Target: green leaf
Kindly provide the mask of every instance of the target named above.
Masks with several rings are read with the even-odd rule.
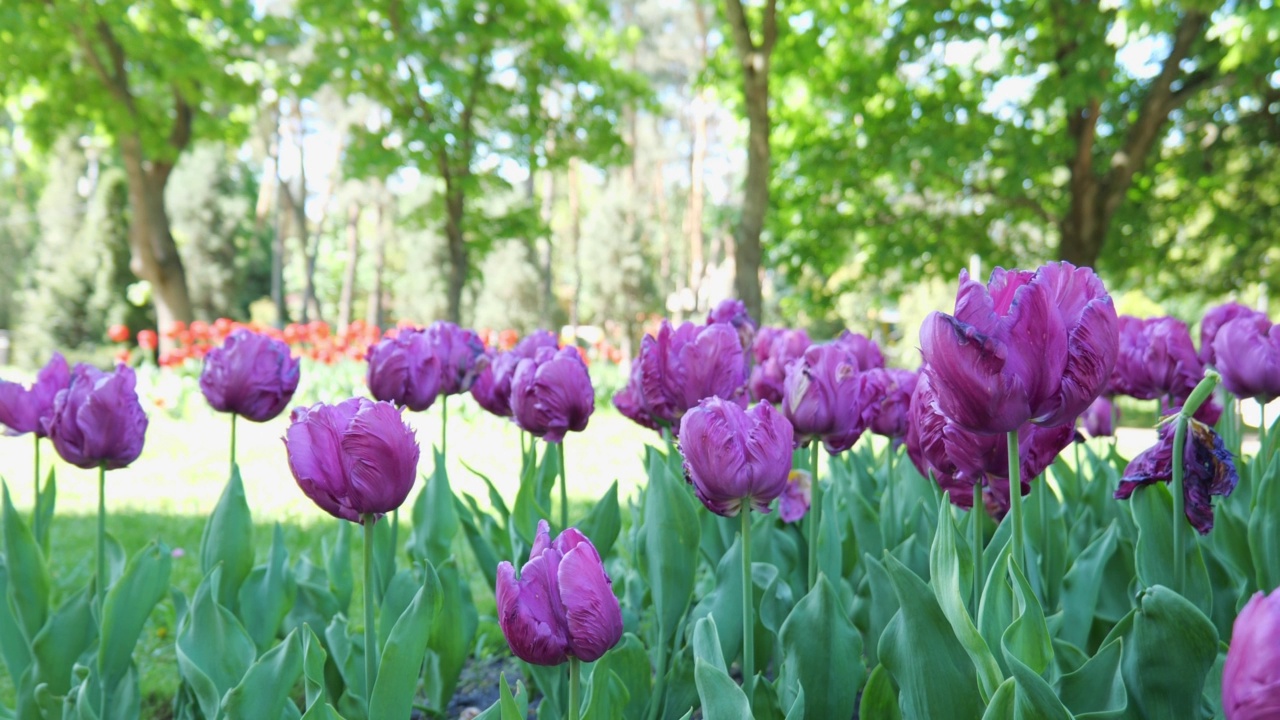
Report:
[[[536,535],[538,521],[551,517],[549,503],[539,503],[537,486],[539,475],[538,466],[527,462],[521,474],[520,483],[512,512],[512,522],[511,526],[526,545],[532,545]]]
[[[251,665],[241,680],[224,698],[222,704],[223,717],[230,719],[251,717],[278,718],[285,709],[285,704],[290,701],[290,693],[303,672],[304,650],[299,631],[293,630],[286,638]]]
[[[1276,452],[1266,471],[1262,473],[1254,490],[1252,510],[1249,514],[1248,527],[1248,544],[1252,557],[1256,586],[1265,590],[1280,588],[1280,452]]]
[[[216,566],[204,579],[198,587],[183,626],[178,631],[175,648],[179,672],[193,692],[202,714],[206,718],[216,718],[223,696],[240,682],[256,658],[256,647],[252,639],[232,612],[217,602],[218,586],[221,581],[222,566]]]
[[[327,540],[322,541],[327,574],[327,585],[340,611],[346,612],[350,605],[354,589],[354,576],[351,557],[351,546],[352,524],[344,521],[338,521],[335,542],[331,550],[327,546]]]
[[[496,590],[496,569],[501,560],[497,549],[487,536],[481,532],[476,520],[483,520],[480,516],[482,512],[478,507],[468,509],[459,501],[455,499],[455,508],[465,536],[471,548],[477,564],[491,590]],[[471,515],[473,511],[478,516],[474,521]]]
[[[424,681],[426,694],[433,707],[442,709],[446,707],[456,688],[466,660],[472,648],[478,625],[478,615],[473,602],[469,583],[462,578],[455,562],[450,560],[440,566],[438,573],[442,602],[434,621],[429,643]]]
[[[241,586],[253,567],[254,555],[252,519],[245,495],[238,465],[233,465],[230,478],[214,510],[205,525],[200,543],[200,568],[202,575],[206,576],[220,563],[223,567],[218,600],[219,604],[233,612],[237,611],[238,595]]]
[[[396,622],[382,651],[378,672],[369,703],[369,718],[404,718],[410,716],[417,684],[432,626],[441,604],[440,582],[432,565],[428,561],[425,565],[423,584],[411,603]]]
[[[401,569],[391,580],[386,590],[381,603],[378,607],[377,630],[377,640],[380,647],[385,644],[391,633],[393,628],[405,610],[413,601],[420,589],[421,582],[410,569]]]
[[[783,706],[790,706],[795,700],[795,689],[803,685],[805,697],[805,716],[812,718],[851,718],[857,705],[857,692],[866,677],[866,670],[861,661],[862,647],[861,637],[850,622],[831,582],[825,575],[820,575],[814,588],[798,602],[781,629],[780,638],[782,661],[780,675],[782,688],[781,699]],[[841,658],[841,662],[832,662],[832,658]]]
[[[50,546],[50,531],[54,518],[57,492],[54,468],[50,466],[43,489],[38,492],[34,514],[34,536],[47,556]]]
[[[880,718],[884,720],[901,720],[898,697],[891,676],[883,666],[877,665],[870,673],[860,701],[858,718]]]
[[[1128,701],[1121,669],[1123,653],[1123,639],[1118,637],[1100,648],[1096,654],[1076,670],[1062,677],[1058,691],[1063,703],[1075,717],[1082,720],[1089,718],[1096,720],[1119,716],[1126,709]]]
[[[618,644],[595,663],[595,673],[606,672],[617,676],[627,692],[627,701],[620,711],[615,708],[614,712],[599,717],[621,718],[625,720],[639,720],[643,718],[652,687],[652,673],[648,656],[642,643],[634,634],[626,633]],[[594,717],[588,713],[587,717]]]
[[[692,499],[686,489],[676,481],[659,455],[655,453],[651,458],[645,502],[643,526],[645,553],[641,569],[649,586],[658,622],[660,642],[670,643],[688,608],[693,592],[698,562],[700,527]]]
[[[157,603],[165,597],[169,586],[172,560],[169,546],[152,541],[131,558],[120,580],[107,591],[103,609],[98,656],[98,669],[104,683],[109,687],[116,685],[123,679],[132,662],[132,654],[148,617]]]
[[[503,672],[500,676],[499,685],[499,700],[483,712],[476,716],[474,720],[526,720],[528,712],[528,695],[522,683],[517,682],[517,690],[513,697]]]
[[[1036,596],[1017,563],[1010,558],[1007,566],[1014,598],[1013,620],[1002,636],[1002,650],[1011,670],[1017,674],[1014,664],[1015,660],[1029,668],[1031,673],[1039,676],[1048,669],[1053,660],[1052,642],[1043,611]],[[1023,684],[1020,680],[1018,689],[1023,690]]]
[[[426,559],[437,567],[445,562],[451,554],[453,541],[459,530],[459,521],[443,455],[437,449],[434,453],[435,467],[413,505],[413,527],[410,543],[410,556],[416,560]]]
[[[75,664],[97,639],[98,627],[92,612],[90,598],[87,588],[71,596],[62,604],[32,641],[32,685],[46,684],[50,693],[57,695],[66,695],[72,687],[72,672]]]
[[[621,529],[621,516],[617,497],[618,487],[617,481],[614,481],[609,490],[595,503],[587,514],[576,526],[590,539],[602,558],[607,558]]]
[[[1062,601],[1063,622],[1058,637],[1078,647],[1086,646],[1097,608],[1099,596],[1105,576],[1104,569],[1116,550],[1118,535],[1117,526],[1112,521],[1075,559],[1063,580]]]
[[[51,581],[44,555],[28,527],[13,506],[6,482],[3,486],[3,531],[6,563],[8,571],[9,603],[18,627],[29,644],[44,625],[49,613]]]
[[[987,706],[982,716],[983,720],[1008,720],[1016,716],[1016,695],[1017,691],[1015,678],[1010,677],[1001,684]]]
[[[1171,539],[1173,531],[1172,519],[1173,501],[1169,488],[1162,482],[1137,488],[1130,500],[1134,521],[1138,528],[1138,539],[1135,549],[1135,564],[1139,582],[1143,586],[1163,585],[1171,588],[1174,584],[1174,559]],[[1188,524],[1183,528],[1186,548],[1184,563],[1184,595],[1191,600],[1207,615],[1211,613],[1212,595],[1207,571],[1195,530]],[[1178,518],[1178,522],[1186,522],[1185,518]]]
[[[621,709],[629,702],[629,694],[621,678],[614,672],[597,666],[592,672],[583,702],[585,706],[581,717],[588,718],[621,718]]]
[[[751,709],[743,690],[719,667],[700,658],[695,658],[695,678],[704,720],[741,720],[751,717]],[[699,622],[710,622],[709,618]]]
[[[267,564],[254,568],[239,588],[239,617],[261,653],[274,643],[283,620],[297,598],[297,584],[293,577],[281,527],[277,522],[275,526]]]
[[[721,665],[726,666],[739,656],[742,646],[742,563],[740,538],[736,540],[720,558],[716,570],[714,589],[707,593],[691,614],[691,621],[707,615],[714,618],[722,654]]]
[[[828,487],[828,491],[822,495],[822,513],[818,522],[817,545],[817,554],[818,572],[835,581],[842,577],[842,551],[840,537],[839,524],[842,520],[837,504],[838,494],[832,487]],[[816,717],[810,713],[810,717]]]
[[[305,706],[308,711],[326,696],[325,664],[327,659],[327,654],[321,641],[309,625],[303,625],[301,628],[304,660],[303,665]]]
[[[30,646],[15,615],[11,601],[10,582],[7,562],[4,554],[0,554],[0,650],[11,678],[21,678],[26,671],[31,662]]]
[[[1218,653],[1218,635],[1211,621],[1189,600],[1161,585],[1145,589],[1138,597],[1138,607],[1132,619],[1131,638],[1124,643],[1123,672],[1126,686],[1130,691],[1132,708],[1150,720],[1174,720],[1188,717],[1189,711],[1200,706],[1205,680]]]

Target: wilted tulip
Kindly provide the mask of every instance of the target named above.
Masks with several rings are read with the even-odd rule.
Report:
[[[1255,593],[1234,621],[1231,640],[1222,673],[1222,706],[1226,720],[1274,720],[1280,716],[1280,591],[1273,591],[1269,596],[1261,592]]]
[[[708,315],[707,324],[725,323],[734,327],[738,334],[742,349],[746,353],[752,349],[756,328],[756,323],[751,317],[745,305],[742,301],[734,299],[726,299],[718,304]]]
[[[972,509],[974,485],[982,486],[984,502],[989,513],[1000,520],[1008,510],[1010,502],[1009,464],[1006,437],[969,432],[947,418],[941,410],[928,373],[922,371],[909,409],[911,425],[907,435],[908,454],[922,475],[928,476],[930,472],[955,506]],[[1020,476],[1023,496],[1029,492],[1031,480],[1044,472],[1071,442],[1075,434],[1071,422],[1061,426],[1049,428],[1028,424],[1019,429]]]
[[[60,456],[67,462],[84,469],[103,468],[110,470],[126,467],[140,456],[143,447],[148,421],[136,393],[136,374],[130,366],[118,365],[112,373],[105,373],[89,365],[77,364],[71,372],[69,386],[57,393],[51,415],[44,420],[45,431]]]
[[[290,350],[284,342],[241,328],[231,333],[222,346],[211,350],[205,357],[200,380],[201,391],[214,410],[235,414],[255,422],[265,422],[278,416],[288,404],[297,388],[300,375],[299,360],[291,356]]]
[[[809,511],[812,497],[812,475],[807,470],[793,469],[789,474],[786,486],[779,498],[779,516],[785,523],[794,523],[804,517]]]
[[[1263,313],[1236,302],[1229,302],[1212,308],[1206,312],[1201,322],[1199,359],[1206,365],[1217,367],[1216,354],[1213,344],[1221,328],[1227,323],[1238,318],[1246,318],[1267,320],[1267,316]]]
[[[510,402],[511,384],[517,365],[524,359],[532,359],[541,348],[548,348],[554,351],[558,348],[558,340],[553,333],[543,330],[537,330],[520,340],[511,351],[503,352],[486,351],[487,365],[479,374],[471,389],[472,395],[483,408],[500,417],[508,417],[513,414]]]
[[[858,361],[858,369],[864,371],[876,368],[882,368],[886,365],[880,348],[876,342],[863,335],[846,330],[833,342],[846,348]]]
[[[679,446],[683,455],[686,478],[694,487],[696,495],[710,511],[726,517],[736,516],[745,506],[767,514],[771,502],[784,491],[792,464],[793,432],[790,423],[768,403],[760,403],[747,410],[732,402],[716,397],[703,400],[683,417],[679,431]]]
[[[425,332],[431,352],[440,360],[440,393],[444,395],[453,395],[467,392],[484,366],[485,358],[485,347],[479,337],[473,330],[465,329],[446,321],[437,321],[427,328]]]
[[[1115,366],[1113,386],[1120,393],[1139,399],[1185,398],[1203,376],[1203,367],[1192,343],[1189,331],[1185,323],[1172,317],[1141,319],[1124,315],[1119,322],[1119,350]]]
[[[887,369],[874,369],[869,372],[882,378],[878,385],[883,392],[870,424],[871,431],[899,443],[906,437],[909,424],[909,415],[911,399],[920,375],[916,371],[894,368]]]
[[[354,522],[363,522],[363,516],[373,515],[375,520],[401,506],[414,485],[419,455],[419,448],[414,433],[404,422],[398,409],[390,403],[372,401],[366,398],[353,398],[334,405],[319,404],[294,410],[284,439],[290,468],[300,488],[321,508],[334,516]]]
[[[34,432],[37,437],[46,437],[43,421],[51,417],[57,393],[69,386],[70,372],[66,361],[61,354],[54,352],[47,364],[40,370],[35,381],[28,389],[18,383],[0,380],[0,426],[4,426],[8,435],[20,435]]]
[[[647,335],[642,339],[640,352],[628,387],[618,395],[623,396],[619,408],[626,414],[641,409],[655,425],[674,427],[687,410],[697,405],[700,400],[710,397],[721,397],[745,406],[745,366],[743,352],[737,334],[731,325],[720,323],[700,327],[687,322],[675,328],[664,320],[657,337]]]
[[[1097,437],[1112,436],[1114,432],[1114,423],[1116,412],[1112,400],[1105,396],[1099,396],[1081,416],[1085,430],[1090,437]]]
[[[571,658],[590,663],[600,658],[621,639],[623,628],[620,606],[597,551],[589,539],[575,528],[567,528],[552,542],[547,521],[541,519],[528,562],[522,568],[518,579],[512,563],[503,561],[497,567],[496,602],[499,624],[512,652],[526,662],[546,666],[560,665]]]
[[[758,334],[753,351],[757,363],[751,370],[749,384],[752,396],[757,400],[766,401],[776,404],[782,404],[787,367],[791,362],[800,358],[812,343],[807,333],[802,329],[763,328]]]
[[[954,316],[935,312],[926,319],[920,331],[921,349],[941,411],[962,428],[982,434],[1006,434],[1029,422],[1046,428],[1070,424],[1103,390],[1111,375],[1117,352],[1117,317],[1110,297],[1093,271],[1066,263],[1049,263],[1032,272],[996,268],[985,288],[962,271]]]
[[[1261,403],[1266,403],[1280,396],[1280,325],[1272,325],[1265,316],[1258,315],[1231,320],[1222,326],[1214,341],[1218,369],[1221,374],[1225,388],[1239,398],[1257,398]]]
[[[432,405],[439,394],[442,382],[443,362],[435,353],[425,331],[417,329],[404,329],[392,337],[384,337],[367,350],[367,384],[374,399],[395,404],[417,412],[424,411]]]
[[[1231,453],[1225,448],[1222,438],[1210,427],[1192,418],[1188,422],[1184,454],[1184,469],[1183,484],[1186,518],[1200,534],[1207,534],[1213,527],[1212,496],[1229,496],[1239,481]],[[1115,495],[1116,499],[1128,499],[1138,487],[1157,482],[1171,482],[1173,473],[1173,449],[1176,423],[1170,422],[1160,426],[1156,445],[1142,452],[1130,462],[1124,472]]]
[[[561,442],[567,431],[582,432],[594,410],[594,392],[587,368],[576,348],[569,346],[558,351],[545,347],[539,349],[534,358],[521,359],[511,380],[510,403],[516,423],[524,430],[551,443]]]
[[[784,390],[783,412],[794,428],[798,442],[806,444],[811,441],[822,440],[830,454],[836,454],[852,447],[874,417],[884,393],[884,378],[872,373],[859,371],[859,360],[846,343],[835,342],[809,347],[801,358],[788,365]]]

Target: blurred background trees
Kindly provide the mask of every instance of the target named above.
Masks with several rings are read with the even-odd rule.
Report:
[[[1193,316],[1200,303],[1226,295],[1263,303],[1280,261],[1280,9],[1274,1],[903,0],[269,0],[12,1],[0,5],[0,327],[11,332],[20,358],[60,347],[92,351],[112,322],[139,327],[226,316],[275,322],[425,322],[440,317],[491,328],[580,325],[629,347],[653,317],[697,318],[722,296],[741,295],[768,323],[802,322],[828,332],[844,325],[884,335],[901,331],[963,267],[1029,264],[1060,257],[1096,266],[1117,292]]]

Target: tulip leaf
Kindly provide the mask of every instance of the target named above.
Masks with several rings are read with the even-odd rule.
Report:
[[[1121,667],[1123,652],[1123,639],[1116,638],[1101,647],[1095,655],[1074,671],[1062,676],[1058,693],[1063,703],[1077,719],[1099,719],[1118,716],[1127,708],[1127,699]]]
[[[897,693],[890,675],[883,666],[877,665],[871,672],[861,696],[858,715],[859,718],[879,718],[885,720],[901,720],[901,715]]]
[[[538,465],[527,462],[521,474],[520,484],[512,511],[512,523],[511,527],[526,546],[531,546],[536,536],[537,525],[540,520],[551,517],[549,502],[540,502],[537,489],[538,475]]]
[[[410,604],[399,617],[382,649],[378,673],[370,699],[368,713],[370,718],[405,718],[410,716],[419,675],[425,655],[432,626],[442,603],[439,578],[429,561],[424,567],[424,579],[421,587]]]
[[[294,630],[279,644],[265,653],[250,666],[238,684],[227,693],[222,702],[222,716],[229,719],[251,717],[278,718],[284,710],[294,685],[302,675],[304,658],[303,644],[298,631]]]
[[[327,539],[322,539],[322,547],[327,575],[327,587],[337,603],[338,610],[345,613],[348,609],[354,592],[354,576],[351,558],[351,549],[352,523],[340,522],[336,523],[337,527],[335,542],[331,549],[327,547]]]
[[[105,685],[109,687],[119,684],[132,663],[132,654],[145,623],[155,605],[166,596],[169,585],[172,560],[171,550],[168,546],[152,541],[130,559],[120,580],[107,591],[102,614],[98,660],[98,668]]]
[[[695,623],[692,646],[695,660],[701,660],[708,663],[727,674],[727,665],[722,657],[718,630],[718,626],[713,617],[708,616],[700,619]]]
[[[50,602],[51,580],[44,555],[30,530],[13,506],[7,484],[3,483],[3,520],[4,554],[8,572],[9,598],[13,615],[22,634],[29,644],[44,625],[48,615]]]
[[[402,614],[414,599],[422,585],[410,569],[401,569],[391,580],[383,597],[381,604],[377,606],[379,611],[377,621],[377,640],[379,648],[384,645],[389,637],[394,626],[398,621]]]
[[[1053,659],[1053,647],[1043,610],[1027,579],[1023,575],[1018,564],[1011,558],[1007,565],[1013,593],[1013,619],[1001,638],[1002,651],[1010,668],[1016,676],[1015,660],[1030,669],[1031,673],[1039,676],[1047,670]],[[1020,696],[1025,684],[1019,679]]]
[[[1116,524],[1112,521],[1075,559],[1063,579],[1062,600],[1063,623],[1058,637],[1078,647],[1085,647],[1093,623],[1104,578],[1104,569],[1116,550],[1118,535]]]
[[[879,641],[884,631],[900,608],[895,589],[883,564],[880,560],[864,554],[863,559],[870,595],[867,630],[864,639],[869,664],[874,663],[879,664],[878,655]]]
[[[1168,486],[1162,482],[1137,488],[1130,500],[1134,521],[1138,528],[1138,539],[1135,549],[1135,566],[1140,585],[1147,587],[1158,585],[1173,587],[1175,578],[1173,548],[1171,541],[1172,533],[1173,498]],[[1181,560],[1184,564],[1184,586],[1181,592],[1208,616],[1211,612],[1212,598],[1209,578],[1195,530],[1188,524],[1183,527],[1187,555]],[[1187,523],[1186,518],[1178,518],[1178,522]]]
[[[587,514],[577,525],[578,529],[584,533],[592,542],[602,559],[607,557],[615,542],[621,529],[621,516],[617,496],[619,484],[615,480],[609,490],[595,503]]]
[[[1189,710],[1200,706],[1205,680],[1218,654],[1218,634],[1210,620],[1189,600],[1161,585],[1145,589],[1138,597],[1138,606],[1132,617],[1131,637],[1125,641],[1122,664],[1125,684],[1131,694],[1131,709],[1152,720],[1188,718]],[[1113,634],[1123,628],[1119,624]]]
[[[721,665],[726,666],[737,657],[742,647],[742,573],[741,542],[736,538],[732,545],[720,558],[716,570],[716,581],[714,589],[707,593],[691,614],[691,622],[705,616],[714,618],[720,650],[722,654]],[[697,654],[697,637],[695,633],[695,657]]]
[[[449,560],[440,566],[437,574],[440,583],[441,605],[434,621],[430,637],[424,680],[426,695],[433,707],[444,709],[453,695],[476,634],[478,623],[478,614],[474,605],[469,584],[461,577],[456,562]]]
[[[498,514],[504,524],[507,522],[510,516],[510,512],[501,494],[488,476],[480,472],[466,463],[465,460],[460,460],[461,464],[474,475],[483,481],[487,488],[490,505]]]
[[[1009,580],[1008,567],[1011,545],[1006,535],[1003,546],[994,557],[994,563],[985,567],[989,568],[980,601],[977,625],[989,648],[999,648],[1004,633],[1013,621],[1013,593]],[[1002,653],[995,657],[1005,676],[1010,673]]]
[[[1252,556],[1256,586],[1268,592],[1280,586],[1280,453],[1276,453],[1266,471],[1261,474],[1253,495],[1253,504],[1248,523],[1248,544]]]
[[[11,597],[9,572],[6,556],[0,552],[0,653],[3,657],[11,678],[21,678],[31,662],[31,654],[30,647],[14,612],[14,607],[10,601]]]
[[[500,674],[499,687],[499,699],[494,704],[474,718],[474,720],[526,720],[528,712],[528,695],[523,684],[518,681],[515,694],[513,696],[504,674]]]
[[[731,679],[725,671],[714,664],[699,658],[695,658],[695,679],[704,720],[741,720],[752,717],[750,705],[741,687]]]
[[[277,522],[274,529],[272,545],[268,554],[268,564],[254,568],[242,584],[239,593],[240,618],[261,653],[275,642],[280,626],[297,597],[297,584],[292,575],[281,527]]]
[[[453,541],[459,530],[459,521],[443,455],[438,449],[434,451],[435,468],[414,502],[412,514],[413,526],[410,542],[410,556],[416,560],[426,559],[436,566],[441,565],[451,554]]]
[[[651,459],[642,530],[646,553],[641,569],[650,588],[658,623],[660,643],[670,643],[690,605],[697,570],[700,527],[692,499],[686,488],[677,483],[659,454],[654,453]]]
[[[842,553],[839,526],[841,515],[837,506],[838,494],[830,485],[822,496],[822,511],[818,522],[817,545],[818,574],[824,574],[835,583],[842,575]]]
[[[37,492],[33,522],[34,536],[44,552],[47,556],[50,546],[50,530],[52,526],[55,511],[57,491],[56,480],[54,468],[50,466],[43,488]]]
[[[193,692],[202,715],[206,718],[216,718],[224,694],[238,684],[256,657],[256,647],[252,639],[232,612],[217,602],[218,586],[221,581],[222,566],[217,566],[207,575],[197,589],[183,626],[178,631],[175,645],[178,667],[181,675]]]
[[[861,661],[862,645],[861,637],[851,623],[831,581],[821,574],[813,589],[798,602],[781,629],[779,639],[783,661],[779,673],[782,680],[781,702],[788,707],[795,701],[794,690],[803,684],[805,691],[805,716],[812,718],[837,718],[852,717],[855,709],[857,692],[866,677],[866,670]],[[841,662],[832,662],[832,658],[841,658]]]
[[[1015,717],[1016,697],[1016,680],[1011,676],[1001,684],[989,702],[982,716],[983,720],[1008,720]]]
[[[898,684],[900,705],[904,717],[918,718],[953,717],[981,717],[983,707],[972,663],[956,638],[931,589],[914,573],[892,555],[886,554],[884,563],[901,607],[885,630],[879,642],[878,654],[880,661]]]
[[[367,709],[364,703],[366,692],[366,679],[364,669],[364,656],[363,635],[357,635],[354,639],[350,632],[347,619],[342,614],[333,617],[325,630],[324,635],[333,665],[337,668],[343,682],[344,690],[338,698],[338,707],[351,715],[359,717],[367,716]]]
[[[97,639],[98,627],[92,612],[88,590],[83,590],[67,598],[34,639],[32,645],[32,685],[46,684],[53,695],[65,695],[71,690],[73,666]]]
[[[247,502],[238,465],[233,464],[229,480],[213,512],[209,517],[203,531],[200,547],[200,568],[202,575],[206,576],[220,563],[223,568],[219,592],[218,603],[232,612],[236,612],[240,587],[253,568],[254,554],[252,517]]]
[[[296,598],[283,623],[285,631],[306,624],[319,628],[327,627],[331,619],[345,612],[332,591],[330,580],[326,573],[303,555],[293,566],[293,575],[297,588]]]
[[[989,647],[970,616],[962,592],[962,564],[957,545],[958,533],[947,507],[948,501],[943,497],[936,531],[930,555],[930,584],[933,588],[940,608],[947,619],[956,637],[976,668],[980,691],[984,699],[990,699],[1004,678],[999,665]]]
[[[396,565],[397,540],[395,536],[397,528],[393,528],[394,521],[390,515],[375,522],[373,529],[373,539],[374,589],[375,603],[381,603],[391,583],[397,572]]]
[[[325,666],[328,655],[321,641],[310,626],[303,624],[300,629],[303,648],[303,670],[305,706],[309,712],[318,702],[322,703],[326,695],[326,689]]]
[[[455,509],[465,536],[477,563],[491,590],[496,590],[496,569],[501,560],[497,547],[481,530],[476,521],[487,521],[492,522],[492,518],[486,518],[470,496],[465,496],[468,505],[464,505],[462,500],[455,499]],[[510,547],[508,541],[506,548]]]
[[[622,679],[614,671],[597,667],[593,670],[583,702],[582,718],[621,718],[620,709],[628,703],[630,695]]]

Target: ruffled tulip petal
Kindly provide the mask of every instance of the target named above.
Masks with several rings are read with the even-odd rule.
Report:
[[[1118,349],[1118,320],[1110,298],[1106,297],[1104,302],[1091,302],[1084,307],[1070,336],[1059,390],[1052,412],[1037,421],[1046,426],[1056,426],[1071,422],[1089,407],[1104,389],[1112,374]]]
[[[619,603],[611,588],[611,584],[595,548],[589,543],[578,543],[561,558],[557,574],[560,594],[564,607],[569,649],[573,656],[584,662],[592,662],[600,658],[617,643],[622,634],[623,626]]]
[[[568,660],[568,642],[567,629],[556,615],[553,606],[553,583],[543,558],[539,555],[524,566],[520,579],[516,580],[514,567],[505,560],[498,565],[496,584],[496,602],[499,624],[512,652],[526,662],[549,666],[560,664]]]
[[[51,415],[44,424],[56,450],[64,460],[81,468],[89,469],[105,466],[108,470],[126,467],[141,454],[148,422],[136,393],[136,376],[132,368],[121,365],[109,374],[79,363],[72,372],[69,386],[57,394]]]
[[[1235,619],[1222,674],[1222,706],[1227,720],[1272,720],[1280,716],[1280,591],[1273,591],[1269,596],[1260,591],[1254,594]]]
[[[1214,340],[1218,369],[1222,376],[1224,386],[1237,397],[1259,399],[1265,402],[1280,396],[1280,326],[1273,326],[1266,318],[1246,317],[1230,321],[1223,325]]]
[[[342,452],[346,460],[351,490],[349,494],[353,507],[358,513],[380,516],[401,506],[414,486],[420,451],[413,431],[405,425],[399,411],[392,404],[380,402],[363,404],[342,432],[340,442]]]
[[[1026,387],[1021,378],[1006,372],[1008,349],[1005,343],[994,337],[979,333],[977,328],[944,314],[936,312],[927,317],[921,329],[921,346],[925,357],[930,359],[928,369],[942,412],[957,423],[973,431],[992,434],[1007,433],[1017,428],[1032,415]]]

